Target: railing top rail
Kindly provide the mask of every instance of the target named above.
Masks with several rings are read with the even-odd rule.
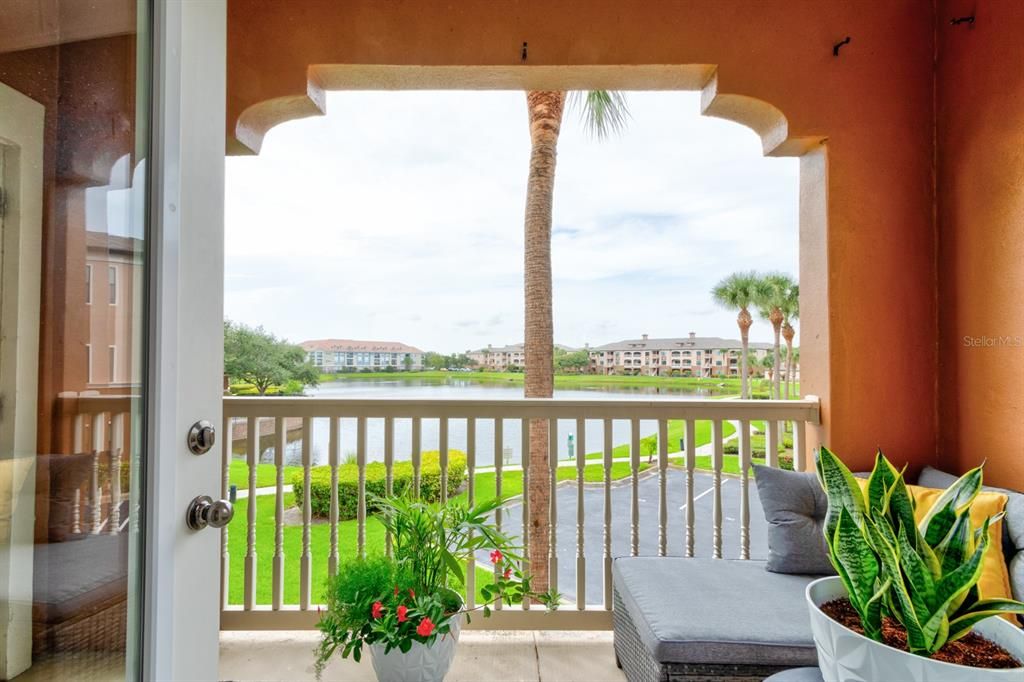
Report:
[[[820,403],[816,395],[797,400],[749,400],[727,399],[665,400],[627,399],[623,400],[550,398],[546,399],[461,399],[439,398],[409,399],[369,398],[277,397],[224,397],[225,417],[339,417],[504,418],[593,419],[616,418],[661,419],[723,419],[796,420],[818,424],[820,417]]]
[[[58,395],[62,410],[69,414],[93,414],[107,412],[115,413],[122,412],[130,412],[134,401],[138,400],[140,396],[130,395],[107,395],[95,393],[86,393],[76,394],[72,392],[67,392]]]

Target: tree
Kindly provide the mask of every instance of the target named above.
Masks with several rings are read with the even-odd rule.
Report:
[[[772,389],[772,398],[781,399],[781,392],[780,371],[781,367],[780,338],[782,324],[785,317],[783,309],[786,305],[790,290],[796,285],[790,277],[782,273],[770,273],[761,277],[760,295],[757,301],[759,312],[762,317],[771,323],[774,335]]]
[[[784,396],[787,401],[790,396],[790,387],[792,383],[793,361],[793,343],[795,336],[795,330],[791,323],[799,318],[799,288],[798,284],[792,284],[787,291],[782,311],[784,316],[782,327],[782,334],[787,347],[786,357],[785,390]]]
[[[554,348],[554,361],[556,370],[562,373],[583,373],[589,365],[589,353],[585,350],[572,351],[572,352],[559,348]]]
[[[229,378],[252,384],[262,397],[271,386],[281,386],[291,381],[298,382],[303,386],[316,386],[319,382],[319,373],[316,367],[307,361],[306,352],[299,346],[290,344],[259,327],[252,328],[240,323],[234,323],[228,320],[224,322],[224,369]]]
[[[526,398],[550,398],[553,394],[553,343],[551,245],[552,214],[557,147],[566,101],[566,91],[527,91],[526,96],[531,145],[524,224],[525,373],[524,392]],[[548,586],[550,488],[548,454],[548,427],[546,419],[535,419],[530,422],[529,482],[527,486],[529,503],[528,542],[531,572],[535,588],[543,592]],[[598,140],[622,128],[628,115],[624,97],[619,93],[604,91],[575,93],[570,104],[579,109],[586,127]]]
[[[753,271],[733,273],[722,280],[711,291],[712,297],[717,304],[729,310],[738,310],[737,322],[740,332],[742,350],[741,355],[741,399],[750,398],[748,368],[749,330],[754,322],[748,308],[755,305],[763,298],[763,286],[761,278]]]
[[[403,360],[403,366],[405,371],[408,372],[412,370],[414,362],[412,356],[409,354],[405,354]]]

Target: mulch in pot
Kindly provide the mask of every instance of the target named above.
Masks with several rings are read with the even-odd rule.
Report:
[[[957,641],[949,642],[930,658],[949,663],[978,668],[1003,669],[1022,667],[1022,663],[1001,646],[983,637],[974,631]],[[826,602],[819,607],[826,615],[851,630],[863,635],[864,631],[859,616],[848,599],[844,598]],[[906,631],[898,621],[889,617],[883,617],[882,634],[884,644],[903,651],[908,651]]]

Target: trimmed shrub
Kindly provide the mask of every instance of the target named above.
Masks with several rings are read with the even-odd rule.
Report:
[[[352,463],[338,465],[338,506],[339,520],[349,520],[357,517],[358,505],[358,466]],[[328,517],[330,513],[331,483],[331,466],[324,465],[311,468],[310,484],[311,510],[313,516]],[[420,495],[426,502],[440,501],[441,481],[440,460],[439,451],[424,451],[421,456]],[[449,462],[447,482],[449,496],[454,495],[464,484],[466,477],[466,455],[460,451],[449,449]],[[386,492],[386,469],[383,462],[369,462],[365,469],[368,510],[373,512],[368,498],[372,495],[384,496]],[[393,464],[393,493],[398,495],[411,488],[413,480],[413,470],[411,461],[401,461]],[[296,472],[292,478],[294,496],[297,507],[303,508],[303,472]]]

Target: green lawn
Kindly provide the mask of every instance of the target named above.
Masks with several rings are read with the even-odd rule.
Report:
[[[668,420],[668,453],[680,452],[679,443],[685,432],[685,422],[681,420]],[[710,443],[712,426],[710,421],[697,421],[695,425],[695,438],[697,447]],[[612,457],[628,457],[630,453],[630,445],[626,443],[614,447],[612,451]],[[730,436],[735,432],[735,427],[729,422],[723,422],[723,438]],[[603,451],[587,453],[586,459],[603,459]],[[643,438],[651,438],[654,436],[648,435]]]
[[[272,495],[258,496],[256,505],[257,603],[270,604],[272,597],[272,560],[274,552],[275,501]],[[230,524],[228,547],[230,556],[229,599],[230,604],[242,604],[244,592],[244,560],[247,545],[246,532],[248,499],[240,499],[236,502],[234,521]],[[322,603],[322,590],[327,577],[330,536],[329,524],[317,523],[310,527],[310,543],[312,562],[312,603]],[[302,545],[302,526],[285,525],[284,530],[284,552],[285,558],[284,599],[286,603],[298,603],[300,560]],[[357,555],[357,521],[340,521],[338,528],[339,556],[342,561]],[[372,516],[366,522],[366,551],[371,554],[384,552],[385,543],[383,526]],[[475,493],[477,501],[493,498],[496,493],[496,472],[485,472],[476,475]],[[502,477],[502,498],[513,497],[522,493],[522,471],[506,471]],[[603,466],[599,464],[585,466],[584,474],[586,482],[603,482]],[[629,465],[625,461],[612,464],[612,479],[627,478],[630,474]],[[558,470],[558,480],[576,480],[576,468],[563,467]],[[287,492],[284,499],[286,509],[294,506],[294,496]],[[645,461],[640,468],[642,472],[650,466]],[[465,490],[458,497],[465,498]]]
[[[608,376],[592,374],[566,374],[555,376],[555,388],[565,388],[587,386],[619,386],[626,388],[645,386],[654,386],[668,388],[705,388],[733,393],[739,393],[739,379],[731,379],[687,377]],[[483,383],[505,383],[522,384],[524,375],[520,372],[442,372],[434,370],[425,370],[421,372],[357,372],[338,374],[321,374],[321,382],[342,381],[364,381],[370,379],[424,379],[440,381],[447,379],[458,379]],[[751,379],[751,386],[756,390],[767,389],[769,383],[762,379]]]
[[[246,490],[248,486],[248,479],[249,469],[244,458],[232,458],[229,468],[229,483],[238,487],[239,490]],[[257,465],[257,487],[266,487],[276,485],[276,468],[273,464],[263,463]],[[284,479],[285,485],[289,485],[293,474],[302,470],[301,466],[284,466]]]

